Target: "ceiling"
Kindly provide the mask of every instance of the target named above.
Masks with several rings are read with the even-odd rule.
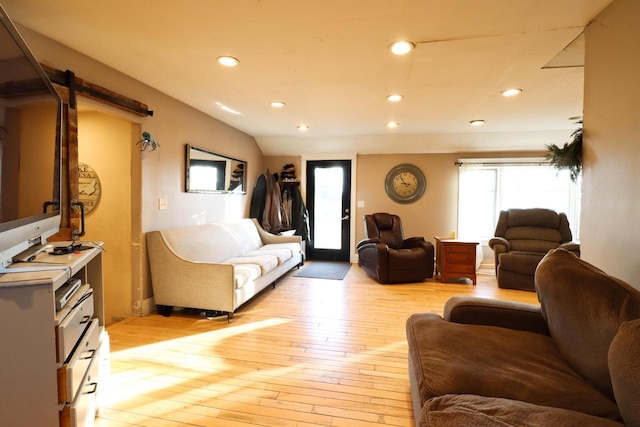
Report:
[[[566,142],[582,111],[584,41],[579,37],[588,23],[613,0],[187,0],[179,2],[164,0],[106,0],[82,1],[0,0],[14,21],[116,69],[255,137],[264,155],[300,155],[319,153],[419,153],[542,149],[544,144]],[[415,50],[404,56],[393,55],[388,46],[401,39],[415,42]],[[217,64],[216,57],[229,54],[241,62],[232,69]],[[506,88],[522,88],[521,95],[507,99],[499,93]],[[395,93],[405,96],[400,102],[390,103],[385,96]],[[283,101],[285,108],[271,108],[270,101]],[[470,120],[486,120],[482,127],[471,127]],[[394,130],[384,126],[389,120],[400,123]],[[305,133],[296,128],[303,122],[311,127]]]

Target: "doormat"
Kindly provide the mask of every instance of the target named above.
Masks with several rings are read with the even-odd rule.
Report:
[[[351,267],[351,263],[345,262],[317,261],[312,261],[306,266],[299,270],[294,276],[296,277],[317,278],[335,280],[343,280]]]

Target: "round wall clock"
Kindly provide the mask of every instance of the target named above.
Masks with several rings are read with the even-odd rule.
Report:
[[[426,178],[419,168],[410,164],[401,164],[391,169],[387,175],[385,181],[385,189],[390,198],[396,202],[405,204],[415,202],[423,195],[426,188]]]
[[[85,214],[91,212],[99,203],[101,195],[101,186],[100,181],[95,171],[88,165],[78,162],[78,175],[79,193],[78,197],[79,201],[83,203]]]

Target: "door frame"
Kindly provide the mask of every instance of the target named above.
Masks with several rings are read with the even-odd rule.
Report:
[[[357,183],[356,179],[357,173],[357,154],[351,153],[325,153],[320,154],[305,154],[301,155],[301,169],[300,178],[301,182],[300,187],[302,198],[306,201],[306,190],[307,182],[306,178],[308,161],[328,160],[351,160],[351,192],[349,206],[350,204],[350,214],[351,218],[350,225],[349,254],[349,261],[356,264],[358,259],[355,249],[356,223],[359,220],[353,216],[356,211],[356,197]]]

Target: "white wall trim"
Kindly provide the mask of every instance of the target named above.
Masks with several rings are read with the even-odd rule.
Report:
[[[321,153],[319,154],[303,154],[301,157],[301,177],[300,175],[301,188],[300,188],[303,199],[306,204],[306,185],[307,161],[328,160],[351,160],[351,187],[350,210],[350,236],[349,251],[351,263],[357,263],[357,254],[355,250],[356,220],[354,214],[356,211],[356,195],[357,183],[356,179],[357,173],[357,153]]]

